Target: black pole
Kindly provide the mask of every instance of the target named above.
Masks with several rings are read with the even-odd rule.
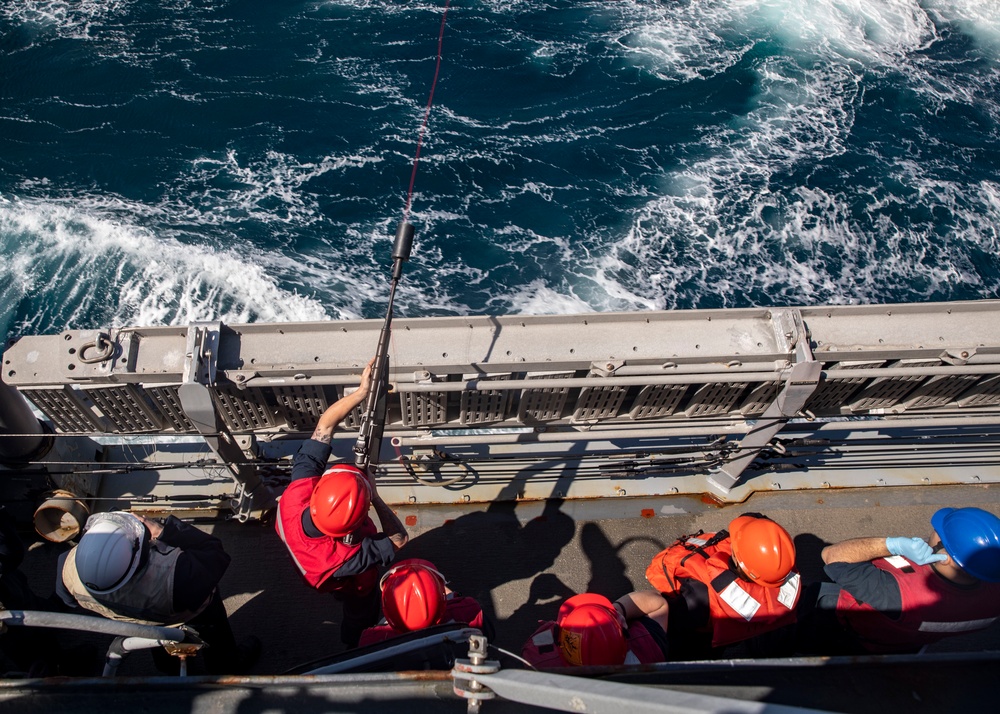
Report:
[[[379,461],[386,416],[389,387],[388,369],[389,365],[388,350],[391,334],[391,325],[396,288],[402,275],[403,263],[409,259],[414,235],[414,227],[404,220],[398,226],[392,251],[393,265],[386,317],[381,330],[372,369],[371,384],[357,440],[354,447],[355,457],[355,466],[370,474]]]

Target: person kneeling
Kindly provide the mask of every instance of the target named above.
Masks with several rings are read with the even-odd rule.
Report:
[[[492,624],[484,614],[480,605],[474,598],[458,596],[448,588],[446,580],[430,561],[419,559],[407,559],[397,563],[383,576],[380,582],[383,621],[376,626],[367,628],[361,633],[359,646],[370,645],[436,625],[453,622],[478,629],[491,640],[494,634]]]
[[[591,593],[576,595],[566,600],[560,608],[556,620],[543,623],[523,646],[521,654],[534,668],[543,669],[578,666],[609,666],[627,664],[646,664],[666,661],[668,652],[666,632],[668,619],[668,606],[666,601],[657,591],[647,590],[626,594],[613,603],[604,596]]]

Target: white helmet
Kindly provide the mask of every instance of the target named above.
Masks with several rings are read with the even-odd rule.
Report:
[[[106,594],[118,590],[130,580],[139,568],[148,536],[148,530],[134,515],[124,512],[94,514],[88,520],[76,551],[75,562],[78,575],[87,589],[96,594]]]

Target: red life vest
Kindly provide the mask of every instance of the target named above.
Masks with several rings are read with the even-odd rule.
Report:
[[[320,476],[293,481],[286,489],[279,501],[276,520],[276,529],[280,538],[286,545],[297,567],[310,585],[324,592],[337,592],[352,590],[359,595],[365,595],[374,588],[378,580],[378,571],[374,566],[360,574],[343,578],[333,578],[333,574],[360,549],[362,540],[377,534],[377,529],[370,517],[366,517],[364,522],[352,535],[353,544],[349,545],[342,539],[325,536],[315,538],[305,535],[302,524],[302,513],[309,508],[311,495]]]
[[[524,645],[520,655],[538,669],[546,669],[572,666],[563,659],[561,651],[555,641],[555,632],[556,624],[553,620],[541,624]],[[628,650],[624,664],[651,664],[666,661],[665,653],[640,620],[630,622],[626,632]]]
[[[712,647],[720,647],[742,641],[796,622],[795,607],[799,599],[801,577],[794,568],[780,587],[770,588],[739,578],[730,567],[732,551],[728,531],[723,530],[717,533],[698,533],[680,538],[670,547],[656,555],[646,572],[647,580],[666,597],[680,593],[682,579],[693,579],[707,586],[709,598],[709,617],[708,630],[712,635]]]
[[[899,556],[874,560],[874,566],[891,574],[899,585],[903,612],[898,620],[893,620],[865,603],[858,602],[850,593],[842,589],[837,605],[838,617],[843,624],[856,634],[866,649],[875,653],[912,651],[952,635],[983,629],[993,624],[1000,616],[1000,584],[981,582],[973,586],[957,585],[936,574],[930,565],[916,565]]]
[[[457,596],[447,600],[442,623],[454,622],[472,627],[482,631],[484,624],[484,616],[480,604],[472,597]],[[393,629],[387,622],[365,629],[361,634],[359,646],[364,646],[381,642],[407,633]]]

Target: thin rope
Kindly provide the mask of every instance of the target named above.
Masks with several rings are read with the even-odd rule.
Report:
[[[491,643],[488,643],[488,647],[498,651],[525,664],[533,670],[538,671],[537,667],[526,659],[514,653],[499,647]]]
[[[440,71],[442,59],[442,48],[447,16],[450,5],[450,0],[446,0],[442,17],[439,34],[436,58],[436,66],[428,100],[422,124],[419,132],[415,156],[412,169],[403,217],[403,222],[408,222],[409,218],[417,169],[424,137],[433,103],[434,94]]]

